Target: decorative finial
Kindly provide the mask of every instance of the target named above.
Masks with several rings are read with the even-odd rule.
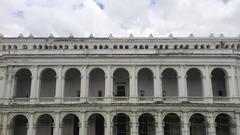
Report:
[[[224,38],[224,34],[222,32],[219,36],[219,38]]]
[[[152,33],[150,33],[149,38],[153,38],[154,37]]]
[[[109,38],[113,38],[113,36],[110,32],[109,37]]]
[[[33,38],[34,37],[33,34],[30,33],[29,36],[29,38]]]
[[[74,38],[74,35],[71,33],[69,36],[69,38]]]
[[[169,38],[173,38],[173,34],[171,33],[170,32]]]
[[[193,33],[190,33],[189,38],[194,38],[194,37]]]
[[[129,36],[129,38],[133,38],[133,34],[131,33]]]
[[[19,38],[23,38],[24,37],[22,33],[20,33],[19,36]]]
[[[212,38],[214,38],[215,37],[213,33],[211,33],[209,37]]]
[[[91,34],[90,33],[89,38],[94,38],[93,34]]]
[[[54,38],[53,34],[51,34],[50,33],[49,38]]]

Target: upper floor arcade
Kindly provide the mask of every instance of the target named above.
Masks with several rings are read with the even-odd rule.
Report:
[[[240,82],[238,73],[240,69],[236,66],[186,66],[182,65],[168,66],[161,65],[147,66],[136,65],[120,66],[113,65],[85,66],[87,65],[71,66],[61,65],[59,66],[9,66],[5,73],[3,87],[1,90],[1,96],[2,102],[7,103],[61,103],[95,102],[111,103],[114,102],[129,102],[131,103],[148,102],[152,103],[157,101],[170,102],[189,102],[210,103],[214,102],[229,103],[235,103],[239,102],[239,86]]]

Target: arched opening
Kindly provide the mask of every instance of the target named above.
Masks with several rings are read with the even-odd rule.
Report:
[[[40,92],[40,97],[53,97],[55,96],[56,82],[56,73],[53,69],[47,68],[49,69],[44,69],[46,70],[42,71],[41,75]]]
[[[188,96],[191,97],[201,97],[203,96],[202,87],[201,72],[197,69],[195,68],[191,68],[193,69],[189,69],[187,72],[187,86]]]
[[[198,114],[193,114],[191,117],[189,123],[190,121],[190,135],[204,135],[208,134],[206,132],[206,125],[207,123],[204,116],[202,114],[196,113]]]
[[[167,114],[164,119],[164,135],[180,135],[181,133],[180,131],[181,123],[180,119],[178,115],[173,113],[169,113],[171,114]]]
[[[125,115],[127,114],[119,113],[121,114],[118,114],[114,117],[113,122],[114,126],[113,124],[113,135],[130,135],[130,120],[129,116]]]
[[[226,75],[224,70],[219,68],[214,69],[211,73],[212,79],[211,77],[212,86],[213,96],[216,97],[226,97],[227,95],[226,82],[225,77],[228,75]]]
[[[105,128],[104,125],[105,121],[103,116],[100,114],[96,114],[98,113],[91,115],[88,120],[88,126],[87,135],[104,135],[104,131],[105,133],[104,128]]]
[[[154,81],[153,83],[153,74],[151,70],[146,68],[142,69],[138,72],[138,96],[141,97],[152,97],[154,96],[153,85]]]
[[[105,74],[103,70],[99,68],[97,68],[93,69],[90,73],[89,84],[89,97],[103,97],[105,94]]]
[[[62,131],[62,135],[79,135],[79,120],[77,116],[73,114],[69,114],[67,115],[63,118]]]
[[[43,114],[45,115],[42,115],[38,118],[37,123],[37,135],[53,135],[54,119],[52,118],[53,117],[47,114]]]
[[[29,98],[31,90],[31,78],[32,74],[31,73],[28,69],[20,69],[15,75],[15,82],[16,80],[15,87],[15,93],[14,97],[19,98]]]
[[[115,71],[113,75],[114,76],[113,78],[113,82],[114,96],[119,97],[128,97],[129,95],[129,74],[127,70],[122,68],[120,68],[116,70]]]
[[[79,72],[80,71],[74,68],[67,70],[66,74],[65,75],[65,80],[64,93],[64,97],[80,97],[81,81],[81,73]]]
[[[233,133],[231,133],[233,130],[231,126],[232,121],[230,116],[226,114],[220,114],[216,117],[215,121],[216,125],[216,135],[230,135]]]
[[[177,97],[178,95],[178,86],[177,77],[177,73],[174,69],[168,68],[169,69],[165,69],[162,74],[162,83],[163,93],[163,97],[168,97],[172,96],[173,97]]]
[[[154,116],[148,113],[144,113],[146,114],[142,114],[139,118],[138,121],[139,125],[138,129],[139,135],[156,135],[155,125],[155,121]]]
[[[10,135],[27,135],[27,129],[28,121],[26,117],[22,115],[18,115],[14,117],[11,121],[11,125],[9,131],[10,129]]]

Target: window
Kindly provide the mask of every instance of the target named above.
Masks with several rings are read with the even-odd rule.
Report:
[[[117,86],[117,92],[116,96],[126,96],[125,90],[125,86]]]

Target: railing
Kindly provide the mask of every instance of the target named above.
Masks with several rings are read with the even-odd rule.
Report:
[[[20,104],[57,104],[61,103],[62,104],[67,103],[65,104],[74,103],[72,104],[79,103],[87,102],[92,103],[96,102],[105,103],[122,103],[120,102],[127,103],[125,102],[134,103],[182,103],[186,102],[193,103],[240,103],[240,97],[66,97],[62,98],[48,97],[42,97],[38,98],[0,98],[0,103],[9,104],[15,104],[13,103]],[[162,102],[157,102],[160,101]]]

